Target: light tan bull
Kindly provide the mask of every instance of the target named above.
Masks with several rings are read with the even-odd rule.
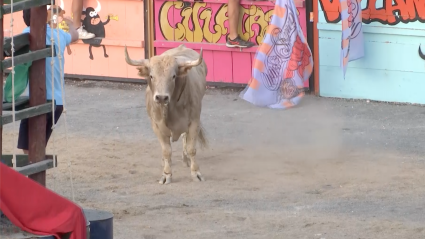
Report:
[[[155,56],[150,59],[134,60],[130,59],[125,46],[125,57],[127,64],[138,67],[140,77],[147,79],[148,85],[146,92],[146,109],[151,121],[152,128],[160,142],[162,149],[162,157],[163,173],[159,183],[164,184],[170,183],[172,174],[171,167],[171,156],[172,152],[170,139],[175,143],[182,135],[183,147],[182,160],[191,170],[191,175],[194,181],[204,181],[198,165],[195,160],[196,152],[196,142],[199,141],[202,146],[207,146],[207,142],[201,124],[200,119],[202,104],[202,100],[205,93],[206,83],[207,67],[202,57],[202,48],[200,54],[193,50],[181,45],[179,47],[168,50],[158,56]]]

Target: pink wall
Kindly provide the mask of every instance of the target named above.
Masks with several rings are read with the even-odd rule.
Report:
[[[85,43],[81,40],[70,46],[72,52],[69,56],[65,51],[65,73],[73,75],[82,75],[89,79],[92,76],[116,77],[121,78],[132,78],[141,79],[137,75],[137,71],[134,67],[127,65],[124,59],[124,46],[128,45],[129,54],[134,58],[144,58],[144,20],[143,1],[137,0],[98,0],[84,0],[84,7],[91,7],[96,8],[100,2],[100,9],[99,16],[103,22],[106,22],[109,15],[111,19],[104,27],[106,36],[102,37],[101,45],[105,45],[106,55],[105,57],[103,47],[91,47],[93,59],[90,59],[89,46],[89,42]],[[14,18],[14,35],[19,34],[26,27],[22,19],[22,12],[17,12],[13,14]],[[4,33],[7,38],[10,34],[10,14],[4,16]],[[65,12],[65,16],[71,16],[71,6],[72,0],[63,0],[63,4]],[[61,5],[61,0],[56,0],[56,5]]]
[[[154,0],[155,19],[159,19],[155,22],[155,38],[154,45],[157,56],[166,50],[177,46],[183,43],[187,46],[198,51],[202,48],[204,53],[204,58],[209,68],[207,80],[213,82],[238,83],[246,84],[251,77],[252,61],[255,55],[257,47],[262,41],[271,17],[274,8],[274,4],[268,1],[241,1],[241,21],[238,31],[240,36],[244,39],[254,42],[257,46],[249,49],[234,49],[225,47],[226,37],[228,33],[227,8],[227,0],[204,0],[203,2],[185,1],[174,1]],[[306,36],[306,12],[303,6],[303,1],[295,1],[299,14],[299,21]],[[308,88],[308,80],[304,86]]]
[[[242,50],[226,48],[225,43],[225,37],[228,33],[227,8],[227,0],[206,0],[202,2],[190,0],[182,1],[175,1],[154,0],[155,37],[154,46],[158,55],[166,50],[177,46],[184,42],[188,46],[198,51],[203,48],[204,56],[209,68],[207,81],[247,84],[251,76],[252,60],[256,52],[257,47]],[[101,38],[101,44],[105,46],[107,56],[105,56],[103,47],[91,47],[93,59],[90,58],[90,44],[80,41],[70,46],[72,54],[65,53],[65,74],[81,75],[87,78],[91,76],[112,77],[141,79],[137,75],[137,70],[126,64],[123,58],[124,45],[127,45],[131,58],[144,58],[144,19],[143,0],[99,0],[101,8],[99,15],[104,23],[110,15],[111,20],[105,26],[105,36]],[[238,31],[242,38],[253,42],[257,45],[261,43],[272,13],[274,6],[270,1],[251,1],[241,0],[241,23]],[[306,33],[305,9],[303,5],[303,0],[295,0],[299,13],[299,19],[305,35]],[[14,16],[14,35],[19,34],[25,26],[22,19],[22,12],[16,12]],[[5,36],[9,36],[9,30],[10,14],[4,16],[4,22]],[[63,0],[63,5],[67,16],[71,14],[71,0]],[[97,0],[85,0],[85,7],[97,7]],[[61,5],[61,0],[56,0],[56,5]],[[308,80],[305,86],[308,87]]]

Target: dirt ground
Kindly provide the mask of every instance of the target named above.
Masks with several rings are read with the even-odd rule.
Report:
[[[354,239],[365,238],[425,238],[425,139],[425,107],[321,98],[307,95],[299,107],[284,111],[259,108],[239,99],[236,91],[208,90],[204,101],[202,118],[210,143],[210,149],[198,150],[197,158],[206,181],[201,183],[191,182],[190,170],[181,163],[181,142],[173,143],[173,182],[169,186],[157,184],[161,174],[161,153],[160,146],[152,131],[145,109],[144,86],[91,82],[67,82],[68,123],[68,144],[66,143],[64,117],[60,121],[55,136],[55,148],[51,139],[46,152],[59,154],[59,166],[48,173],[48,186],[63,196],[72,198],[67,162],[71,162],[76,202],[83,207],[107,210],[114,213],[114,239],[221,238],[298,238]],[[18,131],[18,123],[14,131],[11,124],[5,128],[3,149],[10,154],[16,144],[11,136]]]

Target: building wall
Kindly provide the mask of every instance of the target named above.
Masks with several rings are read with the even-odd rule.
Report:
[[[422,1],[408,0],[399,0],[395,2],[380,0],[362,0],[362,9],[365,55],[363,59],[349,62],[345,80],[340,65],[341,25],[339,17],[339,0],[319,0],[319,21],[318,26],[319,34],[320,96],[333,97],[364,99],[395,102],[404,102],[425,104],[425,60],[421,58],[418,49],[421,44],[425,43],[425,19],[425,6]],[[422,50],[425,52],[425,45]]]
[[[164,0],[154,0],[155,18],[159,20],[155,22],[155,36],[154,45],[157,55],[171,48],[176,47],[183,43],[187,46],[199,52],[202,47],[203,55],[208,67],[207,81],[216,82],[242,84],[247,84],[251,78],[252,70],[252,62],[259,44],[261,44],[272,16],[274,8],[274,3],[267,1],[251,1],[241,0],[240,21],[238,29],[239,35],[245,40],[254,42],[257,46],[247,49],[226,48],[225,44],[228,31],[227,0],[207,0],[194,2],[193,0],[186,1]],[[294,0],[297,7],[300,25],[306,36],[306,13],[303,0]],[[308,82],[307,80],[304,87],[308,87]]]

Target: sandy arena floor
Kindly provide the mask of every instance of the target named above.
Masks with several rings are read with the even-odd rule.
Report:
[[[202,119],[210,140],[210,149],[198,151],[198,161],[206,183],[191,182],[190,169],[181,164],[181,142],[173,144],[173,183],[165,186],[156,183],[161,175],[161,150],[151,128],[145,109],[143,86],[88,82],[68,82],[67,91],[69,138],[68,147],[65,138],[65,125],[62,117],[55,133],[55,146],[59,159],[59,167],[48,174],[48,187],[66,197],[71,198],[71,188],[66,160],[71,161],[77,203],[84,207],[108,210],[114,213],[114,239],[222,238],[315,239],[403,238],[408,239],[425,238],[425,107],[319,98],[308,95],[299,107],[285,111],[258,108],[239,99],[236,92],[229,91],[209,90],[204,100]],[[18,131],[18,123],[14,132],[11,124],[5,127],[3,148],[5,153],[11,153],[15,144],[12,133]],[[53,154],[53,142],[51,138],[47,152]]]

